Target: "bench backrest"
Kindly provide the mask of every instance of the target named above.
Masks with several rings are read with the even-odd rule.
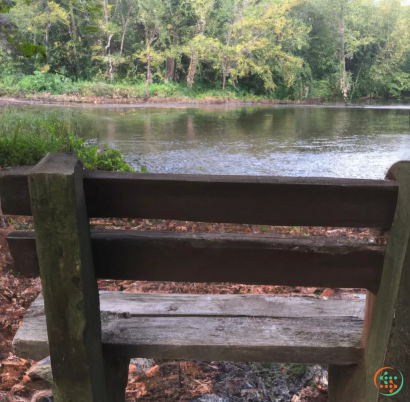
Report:
[[[393,221],[399,187],[395,181],[322,178],[305,178],[152,174],[105,172],[85,170],[84,175],[84,189],[88,216],[98,218],[111,217],[165,219],[206,222],[259,224],[285,226],[364,227],[389,229]],[[275,239],[251,238],[245,235],[156,233],[129,231],[91,233],[96,276],[100,278],[201,282],[230,282],[270,285],[367,288],[376,294],[381,278],[385,247],[351,242],[333,238]],[[2,174],[0,195],[3,213],[11,215],[32,215],[27,177],[32,167],[21,167],[9,170]],[[9,234],[8,241],[19,271],[26,275],[35,275],[39,273],[34,234],[29,232]]]

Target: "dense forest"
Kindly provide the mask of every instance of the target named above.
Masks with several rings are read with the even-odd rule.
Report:
[[[399,0],[55,0],[0,0],[0,87],[3,94],[35,92],[112,94],[112,88],[135,89],[134,96],[141,96],[209,93],[242,97],[248,94],[268,98],[301,100],[311,98],[350,100],[365,97],[374,97],[405,99],[410,93],[410,7]]]

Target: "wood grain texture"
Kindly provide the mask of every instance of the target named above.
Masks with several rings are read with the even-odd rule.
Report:
[[[282,238],[256,235],[182,233],[114,230],[91,232],[93,256],[96,273],[98,278],[190,282],[229,282],[270,285],[364,288],[377,292],[381,277],[385,247],[340,237],[324,237]],[[7,238],[13,252],[21,261],[25,252],[32,256],[28,243],[32,242],[31,249],[35,249],[33,232],[11,232]],[[33,258],[24,260],[32,264],[32,272],[37,272],[37,260]],[[23,268],[25,272],[30,271],[26,264]]]
[[[0,203],[3,214],[12,215],[24,215],[28,216],[32,215],[28,181],[28,176],[33,166],[26,166],[22,167],[16,167],[0,171]]]
[[[163,294],[132,294],[117,292],[105,292],[100,295],[103,336],[103,346],[106,356],[163,358],[177,359],[296,362],[350,364],[360,361],[364,352],[360,346],[363,322],[364,300],[328,300],[297,298],[285,298],[262,295],[195,295]],[[22,357],[38,359],[47,354],[47,337],[42,299],[40,295],[29,309],[13,343],[15,353]]]
[[[366,396],[366,372],[364,359],[357,364],[353,365],[329,365],[328,370],[328,380],[329,402],[363,402],[367,401]]]
[[[50,352],[53,376],[53,396],[55,402],[108,402],[105,381],[101,340],[101,325],[99,317],[99,302],[97,285],[93,268],[89,225],[83,191],[83,167],[76,154],[60,154],[50,153],[32,169],[29,175],[30,196],[36,233],[36,244],[41,274],[42,289],[44,295],[48,337],[50,344]]]
[[[160,317],[165,316],[181,317],[192,316],[199,317],[220,316],[239,317],[304,318],[327,317],[331,319],[336,318],[345,318],[362,321],[364,317],[364,309],[365,303],[361,300],[326,300],[309,297],[283,297],[263,295],[206,295],[184,294],[154,294],[111,292],[100,292],[100,305],[102,318],[106,315],[120,317],[125,315],[134,316]]]
[[[84,188],[89,217],[115,217],[169,219],[208,222],[263,224],[270,225],[356,227],[377,227],[390,228],[393,219],[397,198],[397,184],[381,180],[337,179],[329,178],[295,178],[260,176],[221,176],[125,173],[92,171],[84,171]],[[17,178],[14,170],[1,173],[0,191],[5,214],[30,214],[29,206],[27,186],[21,175]],[[13,195],[19,193],[18,197]]]
[[[130,358],[106,357],[104,361],[106,384],[107,394],[109,402],[124,402],[126,394],[125,392],[128,381],[128,375],[130,360]]]
[[[329,402],[364,402],[366,399],[366,373],[365,360],[363,359],[359,364],[346,366],[329,365],[328,370],[329,392]],[[364,350],[366,348],[370,334],[370,329],[376,296],[368,290],[366,293],[366,300],[362,339],[361,345]]]
[[[373,378],[377,370],[383,367],[392,367],[400,370],[405,380],[410,378],[410,309],[409,302],[410,280],[410,161],[405,161],[393,165],[388,174],[388,178],[395,180],[399,183],[399,190],[398,203],[391,233],[388,242],[380,290],[376,298],[370,332],[370,336],[366,350],[367,389],[366,401],[410,401],[410,387],[405,383],[400,393],[395,396],[383,397],[374,385]]]
[[[369,340],[371,324],[374,310],[374,306],[376,301],[376,295],[369,291],[367,291],[366,294],[366,299],[365,314],[363,330],[362,345],[365,349]]]
[[[13,271],[25,277],[36,277],[40,276],[40,270],[35,241],[35,233],[32,231],[16,231],[8,233],[7,240],[10,253],[13,259],[13,263],[12,267]]]

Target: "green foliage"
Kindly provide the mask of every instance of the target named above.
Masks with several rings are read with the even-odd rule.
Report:
[[[0,0],[0,13],[6,13],[11,9],[8,6],[4,5],[2,0]]]
[[[78,91],[79,87],[68,78],[59,75],[47,73],[43,73],[39,71],[35,71],[33,75],[28,75],[24,77],[18,85],[19,89],[28,91],[43,92],[49,92],[54,94],[76,92]]]
[[[83,162],[85,167],[89,169],[101,170],[108,171],[114,171],[129,172],[134,171],[124,160],[122,155],[120,151],[111,149],[104,147],[100,153],[97,145],[91,146],[86,146],[81,140],[77,140],[74,145],[74,148],[78,151],[78,155],[79,159]]]
[[[0,48],[0,83],[3,93],[30,92],[50,92],[54,94],[77,92],[81,95],[140,97],[146,96],[203,98],[209,96],[240,99],[273,98],[299,100],[315,97],[326,99],[350,99],[371,96],[403,98],[410,92],[410,6],[399,0],[152,0],[103,0],[63,0],[58,2],[43,0],[2,0],[0,9],[13,24],[6,28],[10,49]],[[172,77],[167,76],[167,60],[174,70]]]
[[[97,26],[85,26],[83,30],[83,34],[85,34],[98,33],[100,30],[101,29]]]
[[[125,162],[121,153],[117,150],[110,149],[106,147],[99,149],[97,145],[86,143],[76,136],[76,126],[66,117],[57,112],[48,112],[42,113],[34,112],[30,113],[26,112],[22,113],[11,108],[5,108],[1,111],[0,128],[0,167],[28,165],[34,165],[49,152],[76,152],[86,168],[100,170],[129,172],[134,170]]]
[[[45,60],[46,58],[46,48],[43,46],[30,43],[26,42],[23,42],[19,47],[20,51],[22,52],[25,57],[30,58],[37,55],[41,56],[41,58]]]
[[[15,72],[16,68],[16,64],[12,57],[6,53],[6,52],[0,45],[0,77],[5,77],[11,75]]]
[[[26,42],[24,42],[20,44],[13,36],[9,35],[7,35],[7,41],[12,44],[16,46],[19,51],[24,55],[24,57],[30,58],[36,55],[39,55],[42,59],[46,60],[46,48],[43,46],[30,43]]]
[[[304,364],[284,364],[285,369],[288,374],[298,378],[302,377],[306,372],[307,366]]]

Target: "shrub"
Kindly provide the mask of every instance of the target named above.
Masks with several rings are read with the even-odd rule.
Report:
[[[27,75],[20,81],[19,85],[20,89],[28,91],[41,92],[50,92],[54,94],[77,92],[80,87],[68,78],[59,75],[47,73],[43,73],[39,71],[35,71],[33,75]]]
[[[88,146],[83,144],[82,140],[77,140],[75,147],[78,153],[79,159],[83,162],[85,167],[91,169],[109,171],[113,171],[130,172],[134,170],[124,161],[123,156],[120,151],[104,147],[100,153],[97,146],[97,145],[92,146]]]
[[[16,109],[6,108],[1,111],[0,126],[0,167],[31,165],[38,163],[48,152],[76,152],[86,168],[99,170],[118,171],[134,171],[125,160],[120,151],[104,147],[99,150],[98,145],[85,142],[75,134],[76,128],[71,122],[70,116],[55,112],[49,112],[39,113],[35,111],[21,112]]]

